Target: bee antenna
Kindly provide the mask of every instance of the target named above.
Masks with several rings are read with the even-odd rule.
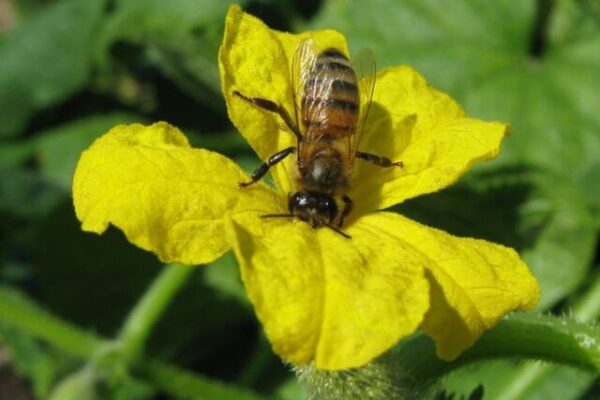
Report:
[[[260,215],[260,218],[284,218],[289,217],[287,218],[295,217],[295,215],[293,214],[263,214],[265,215]]]
[[[348,239],[351,239],[352,237],[336,227],[328,223],[323,223],[323,225],[329,228],[335,232],[339,234]]]

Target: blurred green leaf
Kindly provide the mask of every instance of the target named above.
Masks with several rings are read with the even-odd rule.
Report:
[[[101,236],[82,232],[69,200],[65,201],[44,219],[40,221],[36,238],[31,249],[32,264],[38,289],[38,295],[43,302],[60,316],[105,335],[111,336],[120,325],[128,310],[136,301],[161,267],[161,263],[151,254],[130,245],[118,231],[111,229]]]
[[[247,153],[251,151],[248,143],[241,134],[236,131],[228,131],[209,133],[198,133],[187,131],[185,133],[193,147],[200,147],[221,153],[222,154],[231,156],[240,153]]]
[[[546,222],[536,236],[535,242],[531,248],[525,249],[522,253],[523,257],[539,280],[542,287],[542,297],[538,308],[544,310],[554,305],[574,291],[584,282],[590,271],[598,238],[598,232],[591,213],[588,208],[584,196],[579,187],[559,176],[549,175],[543,175],[536,179],[538,190],[523,207],[523,214],[533,214],[540,212],[544,214]]]
[[[167,3],[160,0],[115,0],[107,34],[111,37],[127,38],[141,41],[161,38],[168,42],[189,34],[196,29],[200,29],[223,19],[230,2],[219,0],[173,0]]]
[[[400,209],[416,218],[454,233],[471,235],[501,242],[519,249],[538,278],[542,287],[541,309],[546,309],[572,294],[588,277],[598,237],[598,156],[600,150],[600,25],[592,13],[579,2],[560,0],[547,2],[502,0],[491,3],[481,0],[458,0],[446,8],[434,0],[414,1],[375,0],[365,7],[355,0],[326,1],[321,14],[310,24],[310,28],[335,28],[345,33],[353,50],[371,46],[381,66],[410,64],[423,73],[431,84],[449,93],[463,105],[469,114],[482,118],[508,121],[513,127],[513,135],[506,140],[499,160],[479,168],[489,175],[471,174],[467,182],[438,194],[411,201]],[[453,374],[448,383],[451,388],[467,396],[474,385],[485,381],[486,398],[496,399],[500,388],[519,385],[518,369],[507,363],[494,364]],[[574,371],[557,368],[550,377],[523,391],[531,399],[533,392],[546,394],[546,398],[577,399],[586,388],[586,377],[573,378]],[[537,7],[545,3],[551,7],[548,29],[539,55],[531,52]],[[524,187],[515,186],[508,181],[498,191],[486,184],[487,179],[512,179],[498,170],[501,165],[525,166]]]
[[[2,168],[0,171],[0,212],[21,218],[38,218],[47,214],[63,201],[67,195],[64,191],[54,185],[50,184],[33,171],[10,168]]]
[[[308,392],[304,386],[299,382],[297,378],[290,378],[281,384],[276,392],[277,398],[284,400],[304,400],[308,398]]]
[[[131,245],[118,230],[110,229],[101,236],[82,232],[70,202],[59,207],[43,222],[32,250],[36,285],[44,302],[62,317],[103,334],[111,335],[118,329],[128,312],[162,267],[156,257]],[[151,336],[148,348],[151,354],[168,358],[177,356],[182,363],[190,363],[223,352],[231,351],[228,345],[237,340],[249,340],[240,328],[254,320],[251,311],[236,298],[205,282],[203,275],[208,268],[218,269],[220,262],[201,268],[188,281],[158,324]],[[241,355],[238,349],[234,354]],[[200,341],[203,345],[197,346]]]
[[[69,361],[67,357],[51,350],[26,334],[0,322],[0,342],[9,348],[12,362],[19,374],[27,378],[34,394],[40,398],[45,398],[48,394],[56,378],[65,368]]]
[[[96,378],[92,370],[88,368],[85,368],[65,377],[54,389],[50,395],[48,400],[93,400],[97,399],[95,388],[95,382]]]
[[[69,95],[82,88],[89,76],[97,31],[105,2],[98,0],[61,0],[53,3],[23,23],[0,43],[0,122],[0,137],[13,136],[22,132],[32,115],[36,112],[66,99]]]
[[[178,0],[167,2],[156,0],[118,0],[104,32],[103,43],[105,49],[101,54],[108,54],[107,48],[120,39],[145,46],[152,61],[160,67],[163,73],[178,85],[182,90],[220,114],[224,112],[224,103],[222,99],[217,64],[217,54],[221,39],[224,17],[228,5],[228,1],[216,0]]]
[[[237,262],[232,252],[228,252],[209,266],[203,271],[205,283],[219,290],[221,295],[229,296],[237,300],[243,305],[250,306],[249,300],[246,296],[245,288],[241,280]]]
[[[523,375],[522,363],[506,361],[495,361],[487,364],[485,368],[467,368],[450,375],[444,380],[444,386],[451,391],[461,394],[466,395],[473,386],[481,383],[485,383],[485,394],[484,399],[505,400],[516,400],[520,399],[535,400],[555,399],[568,400],[577,400],[589,387],[591,375],[574,368],[562,366],[551,366],[551,372],[543,376],[544,380],[531,383]],[[511,382],[512,387],[517,390],[517,395],[507,392],[507,382]],[[537,368],[543,368],[545,364],[539,362],[533,365]],[[520,387],[520,382],[525,382],[530,389]]]
[[[28,141],[23,142],[17,142],[4,144],[0,144],[0,168],[12,167],[16,167],[23,164],[26,161],[31,158],[35,150],[34,144]]]
[[[397,2],[393,0],[375,0],[365,7],[356,0],[329,1],[310,27],[334,28],[346,33],[352,48],[372,47],[381,67],[408,63],[421,71],[432,84],[450,93],[474,116],[511,122],[515,134],[506,142],[501,157],[503,161],[530,164],[574,178],[597,160],[600,149],[600,81],[600,31],[597,20],[576,2],[561,0],[556,2],[550,21],[550,33],[541,57],[535,57],[529,52],[535,17],[535,0],[521,1],[501,0],[490,3],[483,0],[460,0],[453,2],[452,7],[443,7],[435,0]]]

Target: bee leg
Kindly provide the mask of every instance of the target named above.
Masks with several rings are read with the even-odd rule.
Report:
[[[256,106],[265,110],[277,113],[282,119],[289,128],[294,134],[299,142],[302,140],[302,135],[299,130],[297,126],[292,119],[286,110],[278,104],[271,101],[267,99],[261,98],[253,98],[247,97],[239,92],[234,90],[233,94],[250,103]]]
[[[344,222],[344,219],[348,216],[351,211],[353,207],[353,202],[349,196],[345,195],[342,197],[342,201],[343,199],[345,205],[340,218],[338,225],[338,227],[342,227]]]
[[[261,178],[269,171],[270,167],[278,163],[284,159],[290,154],[294,152],[296,148],[292,146],[285,149],[269,157],[263,164],[253,171],[251,175],[251,181],[247,182],[240,182],[239,185],[241,187],[245,187],[250,185],[256,182]]]
[[[375,154],[356,151],[356,157],[362,159],[366,161],[385,168],[393,167],[394,166],[403,167],[403,161],[393,162],[388,158],[384,157]]]

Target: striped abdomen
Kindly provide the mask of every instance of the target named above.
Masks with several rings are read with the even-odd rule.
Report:
[[[347,57],[336,49],[328,49],[319,54],[306,79],[302,99],[301,109],[302,121],[306,129],[315,133],[323,140],[334,140],[352,134],[358,122],[359,114],[359,95],[356,75]]]

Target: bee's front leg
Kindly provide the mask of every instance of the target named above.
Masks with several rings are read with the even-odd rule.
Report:
[[[375,154],[356,151],[356,157],[362,159],[366,161],[385,168],[393,167],[394,166],[403,167],[403,161],[393,162],[388,158],[384,157]]]
[[[269,157],[263,164],[253,171],[251,175],[251,181],[247,182],[240,182],[239,185],[241,187],[245,187],[250,185],[254,183],[263,177],[269,170],[272,166],[280,162],[297,149],[293,146],[285,149]]]

